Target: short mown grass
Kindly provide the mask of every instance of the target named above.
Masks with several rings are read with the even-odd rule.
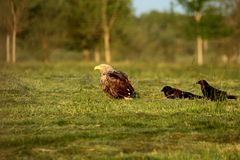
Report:
[[[99,73],[92,70],[95,64],[75,63],[67,63],[45,64],[22,63],[15,65],[1,65],[0,74],[0,155],[1,159],[130,159],[240,159],[240,100],[230,100],[222,102],[213,102],[205,99],[197,100],[167,100],[160,91],[165,84],[198,94],[201,94],[200,88],[195,82],[201,79],[206,79],[214,86],[235,95],[240,95],[240,70],[239,66],[202,67],[183,65],[131,63],[119,63],[113,64],[114,67],[127,73],[139,95],[137,99],[130,101],[111,99],[102,92],[99,86]]]

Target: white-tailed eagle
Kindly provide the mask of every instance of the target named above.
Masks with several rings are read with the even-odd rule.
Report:
[[[100,84],[104,92],[108,94],[111,97],[117,99],[131,99],[135,97],[135,93],[134,89],[131,84],[131,83],[128,78],[128,76],[124,73],[123,72],[114,70],[112,66],[105,64],[101,64],[97,66],[95,66],[94,70],[99,70],[101,74],[100,80]]]

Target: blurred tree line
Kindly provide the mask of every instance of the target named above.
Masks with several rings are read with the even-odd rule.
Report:
[[[49,1],[41,0],[0,0],[0,56],[2,62],[14,63],[20,61],[36,59],[45,62],[58,59],[65,60],[77,59],[81,60],[98,62],[103,61],[109,63],[113,60],[138,60],[161,61],[183,61],[192,60],[196,57],[196,61],[201,65],[203,61],[221,59],[228,63],[239,60],[240,50],[240,0],[175,0],[169,11],[161,12],[154,11],[138,16],[134,15],[134,10],[131,0],[53,0]],[[183,6],[186,12],[183,14],[174,11],[174,4]]]

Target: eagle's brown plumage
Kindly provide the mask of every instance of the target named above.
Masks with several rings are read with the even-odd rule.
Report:
[[[135,97],[135,93],[134,89],[131,84],[132,83],[128,80],[128,76],[124,73],[123,72],[114,70],[110,65],[104,64],[102,64],[95,67],[94,70],[100,70],[101,75],[100,82],[102,88],[104,92],[108,94],[110,97],[118,99],[126,99],[133,98]]]

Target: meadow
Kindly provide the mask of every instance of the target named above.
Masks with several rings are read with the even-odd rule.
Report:
[[[157,64],[135,63],[113,63],[114,67],[127,73],[139,95],[136,99],[129,101],[111,99],[102,92],[99,85],[99,73],[93,70],[95,63],[88,63],[66,62],[53,64],[29,63],[21,63],[14,65],[1,65],[0,76],[0,159],[129,159],[240,159],[240,100],[229,100],[222,102],[213,102],[205,99],[187,100],[177,100],[166,99],[160,91],[165,84],[201,95],[200,86],[194,83],[201,79],[207,79],[212,86],[227,91],[232,94],[240,96],[240,66],[205,66],[201,67],[184,64]]]

